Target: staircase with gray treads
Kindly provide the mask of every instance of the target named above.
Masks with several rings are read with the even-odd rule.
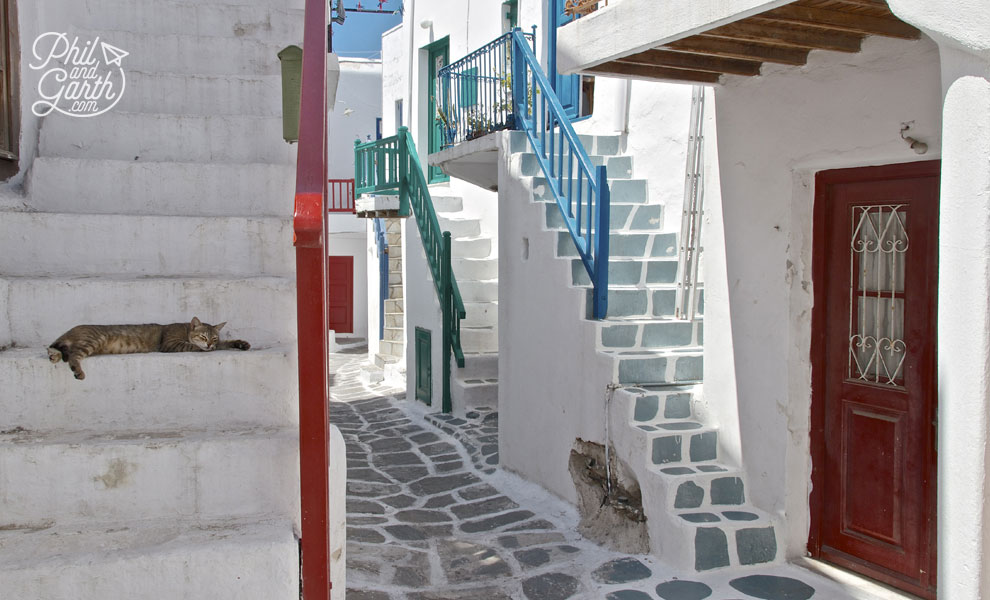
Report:
[[[0,597],[91,600],[124,597],[278,599],[299,597],[298,421],[295,334],[295,276],[291,226],[295,149],[282,141],[278,50],[302,39],[302,4],[254,0],[134,3],[115,0],[65,4],[79,27],[109,29],[90,33],[129,52],[122,65],[129,83],[116,109],[85,120],[52,113],[41,123],[38,154],[27,176],[25,197],[0,208],[0,441]],[[86,380],[76,381],[64,363],[50,364],[44,348],[73,325],[188,321],[194,316],[213,323],[227,321],[221,337],[248,339],[251,351],[100,356],[83,359]]]
[[[693,404],[701,398],[703,369],[703,295],[699,300],[699,316],[690,321],[675,318],[678,234],[662,232],[663,205],[649,200],[646,180],[632,179],[632,157],[620,155],[618,136],[580,136],[594,165],[607,164],[611,197],[609,281],[607,319],[592,321],[592,291],[589,278],[524,134],[513,132],[508,143],[515,158],[510,164],[516,175],[529,181],[533,202],[544,204],[546,230],[556,237],[556,258],[567,262],[573,287],[586,290],[586,314],[582,326],[595,328],[598,354],[611,362],[611,380],[602,382],[587,381],[587,389],[599,390],[610,384],[616,387],[610,407],[610,438],[619,458],[633,470],[641,488],[652,552],[678,567],[700,571],[734,565],[760,564],[777,560],[776,534],[770,518],[746,503],[744,476],[739,469],[720,463],[717,429],[694,419]]]

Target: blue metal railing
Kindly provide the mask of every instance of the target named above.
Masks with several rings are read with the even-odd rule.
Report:
[[[503,35],[459,60],[441,68],[438,74],[436,88],[432,92],[437,100],[437,113],[434,117],[443,133],[441,149],[500,130],[516,128],[513,110],[511,74],[512,68],[511,32]],[[535,49],[535,25],[532,32],[522,34]]]
[[[380,325],[379,330],[379,339],[384,339],[385,319],[385,302],[388,297],[389,275],[389,256],[387,238],[385,228],[384,220],[380,218],[374,218],[373,223],[379,262],[380,285],[379,318]]]
[[[521,29],[516,28],[510,34],[512,40],[511,77],[514,123],[515,128],[525,131],[559,209],[593,285],[593,316],[597,319],[605,318],[607,310],[610,196],[605,165],[594,167],[565,113],[558,98]]]

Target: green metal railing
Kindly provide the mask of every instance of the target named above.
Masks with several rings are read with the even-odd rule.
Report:
[[[464,305],[451,265],[451,234],[441,230],[414,142],[406,127],[400,127],[397,135],[372,142],[355,144],[355,167],[356,195],[367,193],[397,193],[400,200],[399,216],[408,216],[411,206],[420,234],[442,310],[442,344],[443,388],[442,411],[451,412],[450,378],[451,356],[456,359],[458,367],[463,368],[465,363],[461,342],[461,321],[467,316]]]

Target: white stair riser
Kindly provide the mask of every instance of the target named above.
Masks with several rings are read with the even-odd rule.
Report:
[[[130,520],[177,517],[224,518],[262,514],[292,519],[296,511],[296,494],[291,491],[298,488],[297,439],[287,431],[255,431],[248,435],[209,435],[191,439],[175,433],[175,438],[134,436],[139,439],[124,441],[85,441],[81,438],[65,443],[7,443],[2,446],[0,476],[5,522],[15,524],[30,524],[54,520],[58,524],[94,522],[124,522]]]
[[[462,346],[462,350],[466,353],[489,352],[498,352],[498,332],[497,328],[461,328]]]
[[[159,275],[289,275],[293,274],[292,227],[289,219],[222,217],[160,217],[113,215],[79,215],[48,213],[6,213],[0,224],[0,273],[17,276],[102,274],[150,276]]]
[[[440,218],[439,223],[442,230],[450,233],[453,239],[478,236],[480,233],[480,222],[476,219],[452,219]]]
[[[108,214],[210,216],[228,214],[244,216],[291,216],[291,196],[294,188],[295,170],[291,165],[173,163],[40,157],[35,160],[27,182],[31,207],[37,210],[51,212]]]
[[[296,359],[294,350],[284,346],[277,349],[207,353],[159,353],[90,357],[82,361],[87,379],[78,382],[65,363],[51,364],[43,348],[9,351],[0,356],[0,381],[5,382],[6,392],[0,396],[0,431],[21,427],[33,431],[68,430],[120,431],[140,429],[157,431],[195,429],[207,425],[225,429],[256,426],[294,427],[298,422]]]
[[[468,409],[482,407],[497,407],[498,403],[498,383],[475,384],[471,385],[466,384],[460,379],[454,379],[451,386],[452,404],[460,409]]]
[[[466,318],[461,321],[462,327],[478,327],[495,326],[498,322],[498,307],[497,303],[491,302],[484,303],[472,302],[466,302],[465,305]]]
[[[44,348],[73,326],[83,324],[171,323],[189,321],[194,316],[213,324],[224,321],[228,323],[222,331],[223,339],[243,338],[256,347],[291,342],[296,338],[295,315],[296,309],[294,280],[278,278],[224,279],[153,279],[123,280],[82,278],[78,279],[15,279],[9,281],[8,313],[10,317],[11,337],[17,345]]]
[[[487,258],[491,256],[492,242],[491,238],[479,238],[475,239],[453,239],[452,255],[463,258]]]
[[[277,534],[243,538],[218,531],[207,540],[190,540],[181,535],[172,536],[162,544],[146,548],[143,552],[107,553],[98,548],[91,548],[67,564],[53,564],[49,561],[4,571],[2,590],[6,597],[24,600],[104,600],[115,598],[150,600],[154,598],[209,598],[213,600],[268,600],[298,597],[299,581],[298,543],[288,526],[278,528]]]
[[[272,76],[256,78],[138,72],[133,70],[127,74],[127,90],[114,109],[124,112],[160,113],[182,115],[220,115],[281,116],[281,77]]]
[[[454,257],[452,260],[452,267],[459,286],[462,281],[482,281],[498,279],[498,261],[494,259],[467,259]]]
[[[303,10],[289,10],[267,6],[240,6],[229,4],[184,3],[165,1],[150,3],[105,0],[98,3],[72,3],[67,6],[67,12],[76,28],[108,30],[107,37],[111,41],[117,31],[138,32],[148,34],[178,34],[272,41],[288,44],[302,40]]]
[[[41,156],[95,159],[104,158],[123,160],[198,162],[255,162],[279,164],[294,164],[297,148],[282,141],[282,119],[277,117],[250,117],[226,115],[212,116],[185,116],[162,114],[137,114],[112,111],[97,118],[84,119],[63,118],[46,120],[41,130],[39,152]]]
[[[464,302],[485,302],[498,300],[498,281],[480,281],[462,280],[455,272],[455,276],[458,277],[457,282]]]
[[[442,216],[445,213],[457,213],[463,209],[463,199],[458,196],[431,196],[433,203],[436,212]]]
[[[88,40],[98,36],[104,41],[130,53],[121,60],[125,75],[130,70],[154,72],[225,75],[267,76],[280,74],[280,62],[276,54],[288,44],[301,45],[301,31],[298,38],[291,39],[262,41],[229,37],[187,35],[181,34],[149,35],[127,31],[77,30],[78,35]]]

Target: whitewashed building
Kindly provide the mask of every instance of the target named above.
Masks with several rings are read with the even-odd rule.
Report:
[[[455,414],[494,400],[464,391],[497,380],[501,465],[579,505],[589,534],[626,548],[646,548],[667,561],[700,570],[814,558],[805,564],[830,563],[924,597],[978,598],[990,594],[986,555],[987,324],[985,320],[990,143],[989,11],[984,3],[846,0],[704,2],[633,0],[567,3],[584,15],[572,21],[564,2],[452,2],[420,0],[408,3],[403,25],[383,36],[385,135],[407,125],[423,164],[444,169],[428,173],[442,228],[452,231],[453,270],[468,315],[461,323],[465,368],[452,367],[450,408]],[[581,261],[553,199],[567,206],[574,156],[558,123],[519,108],[518,96],[542,110],[537,81],[503,83],[514,94],[513,119],[530,119],[529,131],[471,135],[484,109],[506,104],[499,88],[485,105],[478,60],[511,25],[536,26],[534,57],[553,78],[552,47],[559,73],[581,73],[596,79],[559,79],[558,94],[592,164],[606,165],[612,207],[607,317],[592,320],[594,256]],[[441,406],[442,313],[414,218],[404,221],[405,343],[409,396]],[[466,331],[493,323],[475,321],[469,302],[497,301],[498,345],[471,348]],[[458,255],[458,245],[485,236],[494,240],[491,255]],[[606,464],[607,490],[595,490],[582,474],[593,461]],[[545,165],[561,183],[555,190],[536,148],[561,162]],[[495,261],[499,269],[482,278],[472,261]],[[703,276],[691,275],[703,246]],[[480,359],[497,351],[497,372]],[[464,220],[478,220],[478,230],[458,231]]]

